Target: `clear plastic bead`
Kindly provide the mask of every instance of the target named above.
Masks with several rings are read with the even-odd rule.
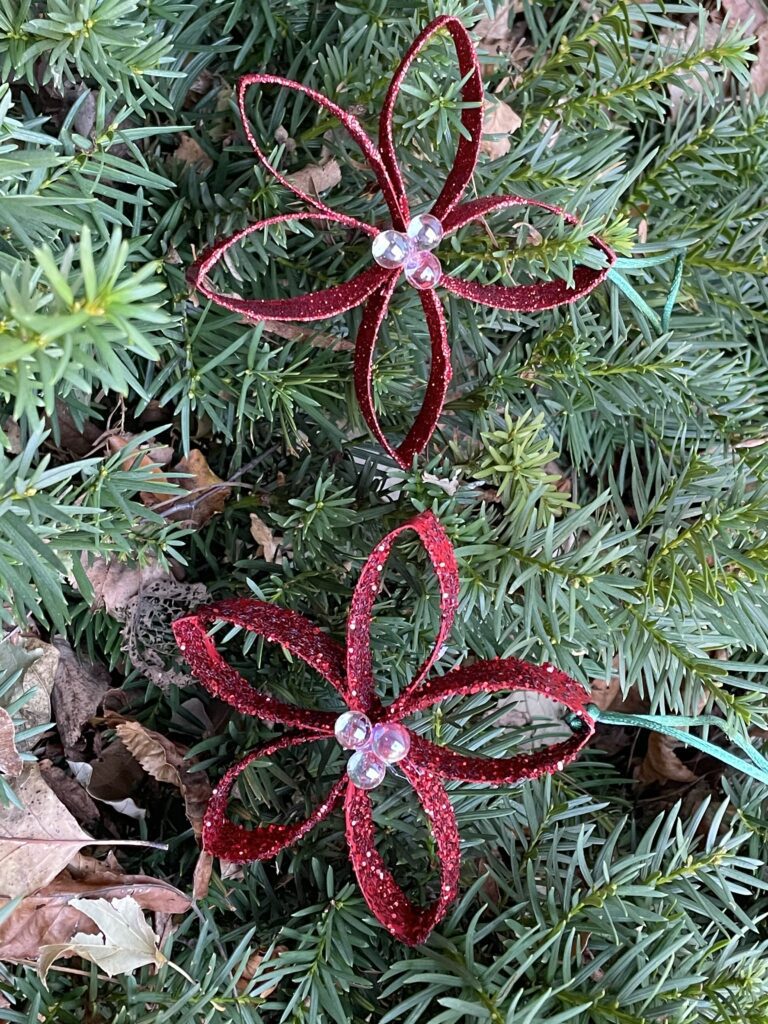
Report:
[[[365,746],[371,738],[372,728],[371,722],[366,715],[360,712],[349,711],[339,716],[336,721],[334,727],[335,736],[340,745],[346,749],[357,750]]]
[[[385,764],[394,764],[404,759],[409,753],[411,742],[409,731],[403,726],[397,723],[378,723],[373,728],[371,743],[371,749]]]
[[[439,245],[444,233],[442,224],[437,218],[429,214],[415,216],[407,225],[407,235],[412,241],[416,249],[420,251],[431,251]]]
[[[407,282],[417,289],[424,290],[436,287],[442,276],[442,270],[440,262],[433,253],[426,251],[419,251],[412,255],[405,264],[405,275]]]
[[[376,235],[372,243],[372,254],[376,263],[387,269],[397,269],[404,265],[413,248],[413,244],[406,234],[393,230],[385,230]]]
[[[375,788],[382,782],[386,774],[387,765],[371,750],[357,750],[349,759],[347,766],[347,773],[350,780],[355,786],[361,789],[368,790]]]

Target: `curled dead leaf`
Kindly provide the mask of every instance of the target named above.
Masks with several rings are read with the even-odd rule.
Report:
[[[185,474],[189,479],[179,478],[179,483],[186,489],[187,494],[180,498],[175,498],[170,502],[166,501],[158,510],[168,518],[177,521],[182,521],[199,528],[206,524],[213,515],[222,512],[233,488],[214,473],[200,449],[192,449],[187,457],[178,462],[174,469],[175,473]]]
[[[181,792],[185,805],[185,811],[196,837],[200,838],[204,813],[211,795],[211,787],[204,772],[191,771],[191,762],[185,760],[186,750],[161,734],[146,728],[138,722],[112,715],[107,717],[107,722],[114,727],[119,738],[135,759],[149,775],[161,782],[173,785]]]

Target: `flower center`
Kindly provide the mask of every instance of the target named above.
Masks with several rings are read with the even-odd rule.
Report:
[[[360,789],[372,789],[379,785],[385,777],[387,766],[398,762],[405,758],[410,750],[411,740],[408,730],[398,723],[378,723],[374,726],[364,713],[349,711],[339,716],[335,722],[334,731],[336,738],[342,747],[354,751],[347,764],[347,772],[351,782]]]
[[[444,234],[441,222],[429,213],[413,218],[408,224],[405,233],[389,229],[377,234],[372,243],[372,256],[379,265],[388,269],[403,269],[407,281],[414,287],[420,290],[437,287],[442,275],[441,263],[431,250],[438,246]]]

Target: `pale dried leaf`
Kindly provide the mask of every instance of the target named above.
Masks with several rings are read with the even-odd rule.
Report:
[[[23,770],[23,763],[15,742],[15,727],[10,715],[4,708],[0,708],[0,772],[12,778],[17,778]]]
[[[43,944],[67,944],[77,932],[96,933],[96,924],[69,902],[77,897],[113,899],[130,895],[146,911],[167,914],[185,913],[191,905],[189,898],[169,883],[145,875],[125,875],[110,854],[113,865],[78,853],[64,870],[48,885],[33,895],[25,897],[15,911],[0,924],[0,959],[13,962],[35,961]]]
[[[323,163],[319,164],[311,164],[292,174],[286,175],[286,179],[293,187],[310,195],[317,195],[334,187],[341,182],[341,169],[336,159],[329,159]]]
[[[20,679],[4,694],[4,703],[9,705],[27,694],[28,699],[15,715],[22,720],[25,729],[33,728],[51,722],[51,696],[60,655],[54,646],[32,638],[26,637],[15,643],[7,642],[0,644],[0,671],[3,675],[24,669]],[[38,742],[39,737],[16,742],[18,749],[24,753]]]
[[[122,620],[130,602],[145,585],[155,580],[167,578],[169,574],[154,562],[143,566],[128,564],[113,558],[108,560],[98,557],[89,564],[85,554],[81,558],[85,573],[94,591],[93,610],[103,608],[118,620]]]
[[[492,159],[496,159],[509,153],[511,146],[510,135],[517,131],[522,122],[518,114],[505,102],[495,97],[486,97],[484,104],[482,138],[480,145],[480,151]]]
[[[519,0],[504,0],[506,1],[496,8],[492,17],[487,16],[479,20],[474,26],[473,33],[477,41],[477,46],[490,51],[505,50],[513,44],[513,32],[510,25],[511,19],[510,15],[517,13],[520,9]]]
[[[269,563],[281,564],[282,558],[278,551],[279,546],[270,527],[255,513],[250,513],[250,534],[258,546],[257,553]]]
[[[0,817],[0,896],[14,897],[34,892],[47,884],[58,875],[77,852],[92,840],[43,780],[36,763],[22,773],[15,788],[23,809],[12,807],[5,809]]]
[[[666,781],[689,782],[695,781],[696,775],[684,765],[675,752],[675,748],[681,745],[679,740],[663,734],[653,732],[649,734],[647,751],[638,771],[639,780],[645,782]]]
[[[100,934],[76,933],[69,943],[44,946],[40,951],[37,970],[43,983],[52,964],[61,957],[75,955],[94,963],[110,976],[131,972],[145,965],[153,964],[159,967],[167,961],[158,947],[158,938],[147,923],[140,906],[130,895],[119,899],[73,899],[71,905],[92,920],[100,930]]]
[[[747,33],[757,39],[754,51],[754,59],[750,66],[750,74],[752,87],[757,95],[761,96],[768,91],[768,5],[760,0],[723,0],[723,8],[728,13],[731,23],[748,26]]]
[[[457,493],[460,485],[460,475],[457,473],[453,476],[449,478],[442,478],[430,473],[424,473],[423,478],[424,482],[433,484],[443,490],[448,495],[452,497]]]

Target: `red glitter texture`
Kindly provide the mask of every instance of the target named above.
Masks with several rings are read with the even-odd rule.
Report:
[[[587,694],[578,683],[550,665],[538,666],[512,659],[481,661],[426,680],[450,631],[458,601],[459,579],[452,545],[435,516],[428,510],[394,530],[379,543],[365,564],[354,591],[348,622],[346,651],[300,614],[252,599],[232,599],[205,606],[172,624],[176,639],[194,673],[206,688],[241,712],[289,726],[292,730],[250,753],[226,773],[214,791],[204,819],[203,844],[208,852],[234,862],[269,858],[296,841],[332,812],[343,798],[350,858],[364,896],[375,917],[397,938],[410,945],[422,943],[444,915],[458,888],[460,849],[456,818],[442,782],[443,778],[495,785],[511,784],[560,769],[575,757],[594,731],[594,721],[586,710]],[[440,893],[431,907],[416,907],[402,892],[376,850],[371,798],[344,775],[307,819],[290,825],[268,825],[248,830],[227,818],[228,799],[239,774],[252,762],[268,758],[278,750],[333,737],[337,713],[303,709],[257,691],[220,656],[206,630],[217,619],[236,624],[282,646],[311,666],[334,687],[348,709],[364,712],[374,722],[396,722],[448,697],[513,689],[538,691],[567,706],[576,717],[573,737],[550,748],[498,759],[462,754],[413,734],[409,756],[398,764],[418,796],[435,840],[440,868]],[[392,704],[383,707],[375,691],[370,644],[371,611],[381,588],[384,565],[398,536],[408,530],[416,531],[434,567],[440,590],[441,622],[433,648],[407,688]]]
[[[276,179],[314,210],[266,218],[213,245],[188,269],[188,282],[214,302],[252,320],[310,321],[328,318],[366,303],[355,345],[354,380],[358,402],[369,429],[390,456],[406,469],[426,446],[437,425],[451,377],[450,351],[443,305],[433,289],[418,291],[431,341],[431,367],[422,407],[404,441],[393,447],[384,435],[373,402],[371,368],[377,338],[401,271],[372,265],[349,282],[306,295],[274,300],[245,299],[215,291],[206,277],[231,248],[249,235],[280,223],[298,220],[332,222],[374,237],[379,229],[331,209],[318,198],[300,190],[269,162],[252,133],[245,107],[245,94],[251,85],[271,85],[301,93],[338,119],[358,146],[376,178],[388,208],[394,230],[404,231],[411,215],[393,140],[393,113],[401,85],[412,62],[432,36],[442,28],[450,32],[456,52],[459,74],[464,81],[461,91],[463,128],[452,168],[429,213],[441,220],[446,236],[496,210],[525,205],[553,212],[570,225],[580,224],[577,218],[558,207],[517,196],[496,196],[460,202],[474,171],[482,135],[483,84],[476,53],[466,30],[457,18],[446,15],[434,19],[411,44],[389,85],[380,116],[378,148],[355,117],[318,92],[289,79],[267,74],[250,74],[239,79],[237,96],[245,133],[258,159]],[[600,269],[575,268],[572,285],[561,279],[520,286],[486,285],[443,274],[438,286],[463,298],[503,310],[533,312],[569,303],[587,294],[604,280],[616,256],[606,243],[592,235],[589,241],[606,256],[606,266]]]

